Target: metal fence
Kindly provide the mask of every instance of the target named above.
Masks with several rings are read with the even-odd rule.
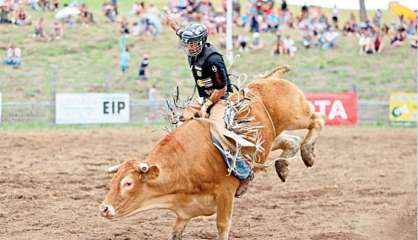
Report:
[[[20,69],[18,77],[14,71],[0,71],[0,91],[2,95],[2,123],[8,124],[23,123],[40,123],[50,125],[54,125],[55,113],[55,93],[74,92],[80,93],[87,92],[107,92],[130,93],[130,124],[160,122],[165,118],[165,107],[164,98],[168,96],[174,90],[176,82],[172,81],[166,81],[160,88],[159,112],[150,112],[146,97],[146,93],[138,93],[132,85],[124,85],[113,79],[117,78],[109,71],[104,70],[101,77],[102,81],[86,82],[81,83],[78,81],[74,82],[71,78],[65,76],[61,76],[59,71],[53,66],[24,66]],[[371,123],[388,124],[388,99],[388,93],[377,93],[375,99],[363,99],[360,94],[358,105],[359,108],[358,113],[359,123]],[[347,92],[358,91],[357,86],[348,79],[344,83],[337,86],[325,87],[315,87],[298,84],[299,80],[297,78],[291,80],[301,87],[304,92],[318,93],[323,92]],[[190,84],[181,86],[183,97],[190,97],[193,91],[192,79],[185,79],[181,82],[186,82]],[[43,79],[43,81],[34,83],[32,80],[35,74],[44,74],[44,76],[38,76],[37,79]],[[162,75],[168,73],[156,73]],[[335,82],[331,78],[329,82]],[[2,81],[3,78],[9,81]],[[325,71],[335,71],[328,69]],[[43,71],[36,71],[40,69]]]

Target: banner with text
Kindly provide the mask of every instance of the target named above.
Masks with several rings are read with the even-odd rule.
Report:
[[[391,93],[389,101],[389,120],[393,121],[402,122],[417,122],[417,93]]]
[[[87,124],[110,123],[125,123],[129,122],[130,111],[129,106],[129,94],[88,93],[58,93],[56,96],[56,108],[55,120],[56,124]]]
[[[315,111],[323,114],[327,117],[326,122],[327,125],[332,125],[347,124],[351,125],[356,124],[358,119],[357,115],[358,109],[358,99],[356,93],[337,93],[333,94],[306,94],[306,98],[314,105]]]

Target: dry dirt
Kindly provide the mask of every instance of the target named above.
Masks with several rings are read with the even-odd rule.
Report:
[[[231,239],[284,240],[408,240],[416,239],[416,129],[383,129],[338,127],[327,127],[317,144],[317,161],[312,169],[305,168],[300,158],[291,161],[291,170],[287,183],[281,183],[273,170],[257,175],[251,189],[242,199],[236,200]],[[0,239],[122,239],[169,239],[174,217],[172,213],[165,211],[151,211],[121,220],[108,221],[98,216],[98,207],[108,189],[110,178],[104,171],[107,167],[123,160],[143,157],[165,132],[158,129],[121,129],[34,130],[2,130],[0,134]],[[214,217],[204,217],[193,220],[185,230],[184,240],[204,239],[216,239],[216,228]]]

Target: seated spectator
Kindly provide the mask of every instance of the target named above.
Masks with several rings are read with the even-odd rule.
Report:
[[[47,36],[45,32],[44,23],[44,19],[45,18],[41,17],[38,22],[35,26],[34,31],[34,37],[37,39],[43,40],[47,41],[48,40]]]
[[[148,80],[147,71],[149,64],[149,56],[148,54],[144,54],[143,56],[143,60],[141,61],[138,74],[139,74],[139,79],[144,81],[147,80]]]
[[[302,36],[303,46],[306,48],[310,48],[311,44],[312,46],[313,37],[313,33],[308,27],[307,25],[302,31]]]
[[[374,50],[375,53],[379,53],[382,51],[384,44],[383,46],[382,36],[380,32],[381,31],[377,31],[375,35],[373,40]]]
[[[239,49],[239,51],[244,52],[242,51],[247,51],[248,49],[248,37],[246,35],[242,34],[241,33],[238,37]]]
[[[18,7],[15,12],[15,24],[20,25],[31,25],[32,23],[31,19],[27,14],[23,7]]]
[[[383,34],[388,35],[389,33],[390,28],[389,27],[387,24],[383,24],[381,30]]]
[[[51,38],[51,39],[55,40],[53,39],[59,39],[63,37],[63,28],[60,22],[56,20],[53,23],[52,27]]]
[[[12,10],[11,9],[11,4],[6,2],[0,2],[0,24],[11,24],[12,22],[9,15],[10,14]]]
[[[413,36],[417,34],[417,22],[415,21],[411,21],[413,20],[409,21],[409,22],[406,29],[406,33],[411,36]]]
[[[416,35],[412,38],[411,43],[411,47],[415,49],[417,49],[418,47],[418,36]]]
[[[279,26],[279,18],[277,16],[272,13],[273,14],[268,15],[267,18],[266,22],[267,24],[267,31],[276,32],[278,30]]]
[[[18,68],[21,64],[21,49],[16,47],[14,44],[11,44],[8,49],[7,52],[6,59],[4,60],[4,64],[9,65],[15,68]]]
[[[289,55],[291,56],[295,56],[294,55],[297,50],[297,48],[295,47],[293,39],[288,35],[283,39],[283,41],[285,50],[284,52]]]
[[[401,27],[392,33],[391,41],[390,39],[391,48],[392,47],[399,47],[403,45],[403,43],[406,38],[406,34],[404,30],[405,29]]]
[[[375,50],[373,41],[370,35],[370,31],[365,29],[364,29],[362,30],[361,31],[359,41],[358,43],[360,47],[360,52],[359,50],[360,55],[365,54],[363,53],[369,54],[373,54]]]
[[[81,22],[85,24],[94,23],[93,13],[92,12],[88,10],[87,6],[84,2],[83,4],[81,4],[79,8],[80,14],[80,18]]]
[[[322,48],[325,49],[333,48],[336,44],[337,39],[339,34],[338,33],[335,28],[330,28],[326,30],[325,31],[323,34],[323,43]]]
[[[110,22],[114,22],[116,19],[116,12],[113,4],[112,3],[107,1],[102,6],[102,10],[104,14],[108,19]]]
[[[124,16],[120,22],[120,33],[123,34],[130,34],[129,25],[129,23],[126,17]]]
[[[261,33],[255,32],[254,32],[252,36],[252,40],[251,45],[250,44],[251,49],[256,50],[262,49],[264,46],[261,39],[260,34]]]
[[[48,0],[38,0],[38,4],[40,8],[44,11],[48,9],[50,6],[50,1]]]
[[[276,38],[276,42],[275,47],[273,53],[275,55],[281,55],[285,54],[285,47],[284,42],[280,34],[278,34]]]
[[[51,10],[53,10],[54,11],[59,9],[59,0],[52,0]]]
[[[41,9],[38,3],[38,0],[28,0],[27,2],[31,7],[31,9],[36,11],[40,11]]]

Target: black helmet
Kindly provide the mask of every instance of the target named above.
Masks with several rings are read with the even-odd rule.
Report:
[[[193,23],[189,25],[181,32],[181,39],[184,49],[188,56],[196,56],[201,53],[203,47],[206,42],[208,34],[208,31],[205,25],[197,23]]]

